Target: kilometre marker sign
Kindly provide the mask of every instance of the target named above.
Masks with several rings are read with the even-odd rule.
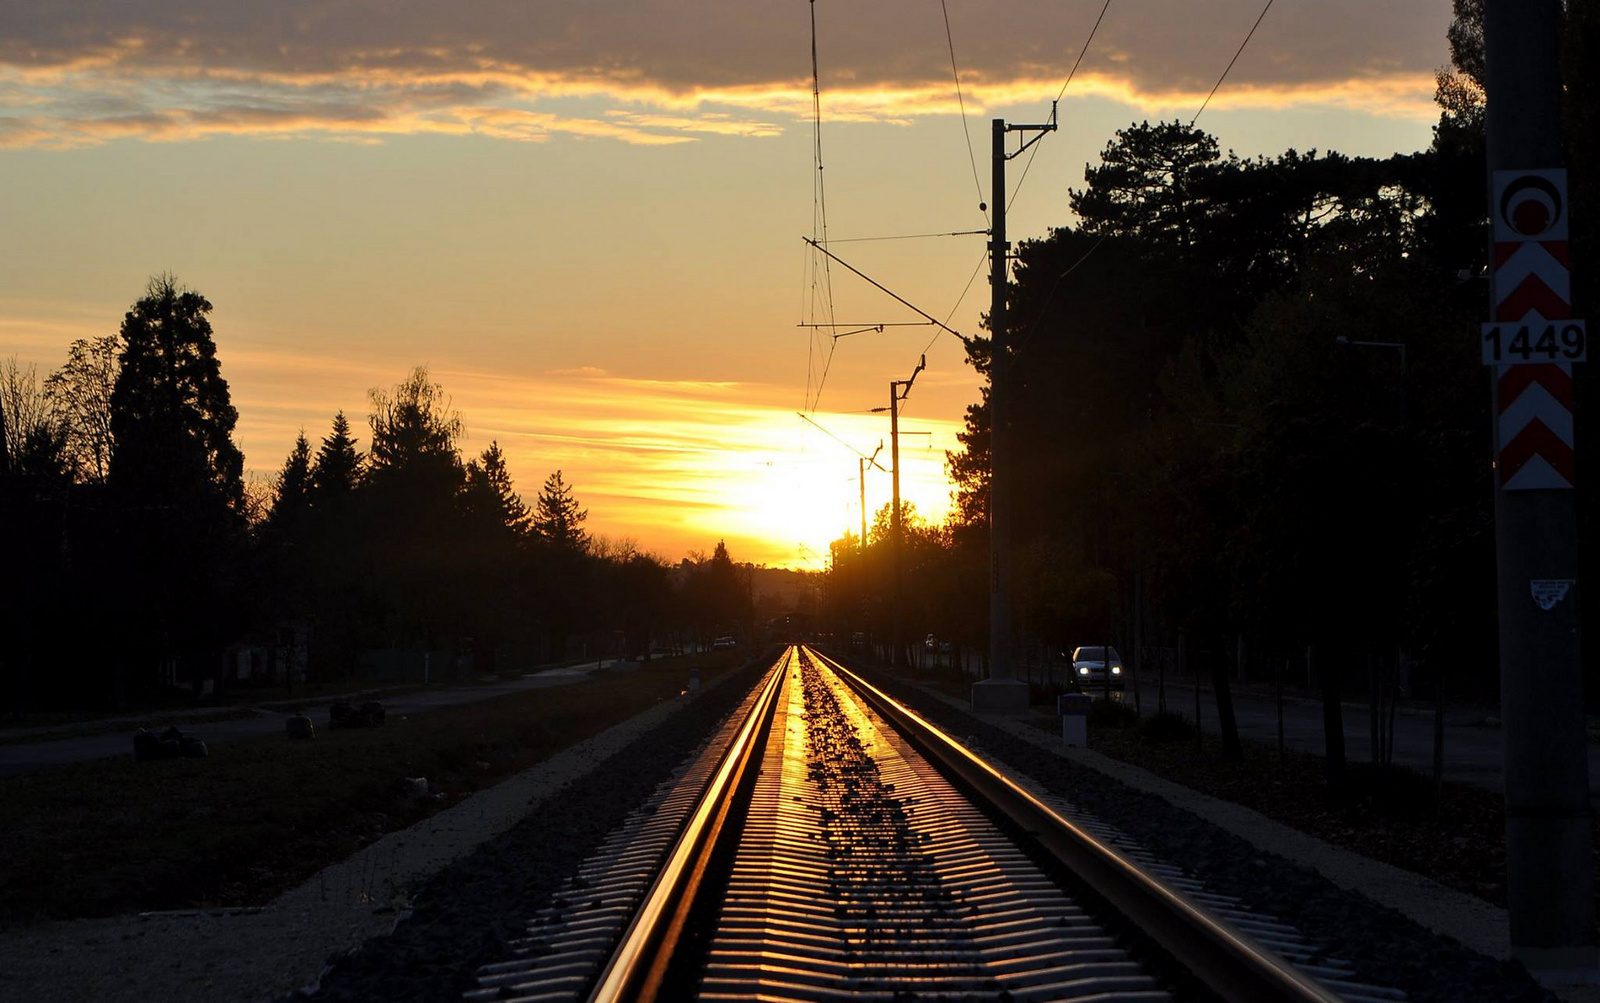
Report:
[[[1492,192],[1494,292],[1493,319],[1482,326],[1482,362],[1497,367],[1497,464],[1501,490],[1571,489],[1575,475],[1570,364],[1586,360],[1586,325],[1572,316],[1566,170],[1495,170]]]

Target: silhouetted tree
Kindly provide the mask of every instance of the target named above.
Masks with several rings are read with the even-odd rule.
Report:
[[[100,338],[75,340],[69,347],[67,362],[45,381],[45,397],[62,416],[66,427],[66,455],[75,477],[89,483],[104,483],[108,475],[113,447],[111,399],[119,372],[117,336],[108,335]]]
[[[121,627],[130,642],[123,651],[146,665],[214,648],[234,636],[240,609],[234,593],[244,538],[242,456],[231,437],[238,417],[220,370],[208,315],[213,307],[200,293],[179,287],[172,275],[156,276],[122,321],[120,367],[111,397],[111,431],[115,442],[107,477],[122,524],[116,537],[125,598]]]
[[[22,368],[14,356],[0,362],[0,431],[5,456],[5,469],[21,475],[59,477],[67,470],[68,462],[66,453],[67,427],[47,395],[43,393],[33,364]]]
[[[456,445],[464,430],[460,414],[453,409],[440,384],[433,382],[426,367],[420,366],[390,392],[375,388],[369,394],[372,409],[369,418],[373,436],[367,477],[376,484],[396,479],[410,480],[412,487],[453,485],[459,481],[461,464]]]
[[[493,441],[479,459],[468,463],[463,497],[469,518],[477,524],[502,529],[518,539],[530,532],[532,516],[515,489],[497,441]]]
[[[558,470],[547,477],[536,503],[532,519],[533,528],[543,542],[558,551],[571,552],[583,552],[589,545],[591,536],[581,527],[589,513],[579,505],[574,496],[572,487],[564,482],[562,471]]]
[[[310,494],[314,504],[326,508],[340,506],[357,488],[362,479],[364,459],[350,433],[349,421],[341,409],[334,417],[330,433],[322,440],[311,471]]]
[[[302,430],[276,478],[276,491],[268,516],[268,523],[282,530],[304,519],[309,506],[312,480],[311,453],[309,443]]]
[[[213,305],[197,292],[179,287],[174,277],[164,274],[152,279],[145,294],[123,319],[120,368],[111,399],[111,427],[116,446],[109,469],[110,480],[140,504],[180,504],[207,509],[209,513],[236,515],[243,502],[242,455],[231,439],[238,418],[222,375],[208,318]]]

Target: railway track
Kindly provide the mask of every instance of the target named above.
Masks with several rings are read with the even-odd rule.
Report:
[[[879,1000],[1145,1001],[1206,999],[1308,1001],[1404,999],[1402,994],[1356,983],[1348,968],[1300,940],[1293,929],[1256,914],[1140,852],[1136,845],[1018,783],[847,669],[806,647],[790,647],[708,744],[610,837],[554,901],[533,918],[513,957],[481,969],[471,1000]]]

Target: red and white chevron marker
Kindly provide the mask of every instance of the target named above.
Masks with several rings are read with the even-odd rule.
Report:
[[[1497,366],[1497,465],[1501,490],[1571,489],[1575,480],[1571,365],[1586,359],[1586,326],[1571,316],[1566,170],[1516,170],[1494,172],[1492,213],[1494,226],[1493,321],[1482,326],[1484,363]]]

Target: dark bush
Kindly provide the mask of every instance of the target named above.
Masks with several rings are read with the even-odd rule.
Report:
[[[1195,736],[1195,730],[1191,721],[1181,713],[1168,711],[1158,713],[1142,719],[1137,730],[1143,739],[1156,743],[1170,743],[1182,741],[1192,741]]]
[[[336,729],[358,727],[361,723],[355,706],[346,701],[339,701],[332,704],[329,709],[329,728]]]
[[[1091,728],[1108,728],[1123,729],[1135,727],[1138,723],[1138,714],[1133,707],[1125,702],[1101,698],[1095,700],[1090,710],[1088,723]]]
[[[1345,781],[1342,790],[1330,793],[1330,799],[1334,804],[1350,809],[1363,809],[1388,818],[1422,819],[1431,816],[1434,811],[1434,788],[1430,778],[1408,768],[1392,765],[1386,768],[1367,763],[1347,763]]]

